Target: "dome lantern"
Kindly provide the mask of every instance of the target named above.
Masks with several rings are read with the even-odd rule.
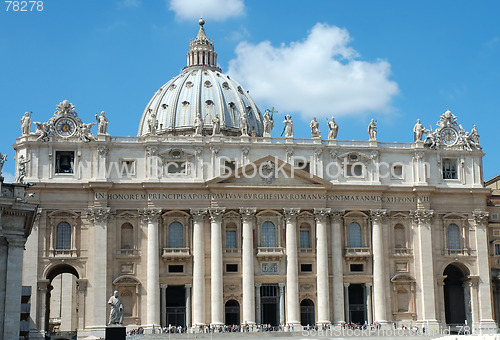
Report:
[[[205,21],[200,17],[199,24],[200,26],[198,34],[196,38],[190,42],[190,49],[187,55],[187,66],[206,66],[210,67],[217,68],[217,54],[214,50],[214,43],[208,39],[205,33],[204,27]]]

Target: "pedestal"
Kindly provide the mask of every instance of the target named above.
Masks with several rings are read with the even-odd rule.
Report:
[[[126,328],[122,326],[108,326],[107,328],[106,326],[105,339],[108,340],[125,340],[126,338]]]

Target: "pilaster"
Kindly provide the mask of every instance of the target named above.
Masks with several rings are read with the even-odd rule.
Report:
[[[333,277],[332,282],[333,310],[333,316],[332,323],[335,325],[339,325],[347,320],[347,315],[345,315],[344,289],[343,276],[343,260],[344,262],[342,251],[343,251],[342,240],[342,220],[344,213],[343,211],[334,211],[330,213],[331,233],[331,241],[332,263],[332,273]]]

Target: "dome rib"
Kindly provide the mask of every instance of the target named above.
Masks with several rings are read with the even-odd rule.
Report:
[[[193,135],[195,130],[194,123],[196,116],[201,114],[204,124],[204,134],[211,134],[212,126],[212,119],[215,114],[219,115],[221,127],[221,134],[235,136],[241,135],[240,120],[242,113],[247,116],[249,132],[255,132],[255,136],[262,136],[263,130],[263,119],[259,109],[252,99],[237,82],[226,75],[212,62],[216,62],[216,54],[213,48],[213,41],[202,39],[196,39],[190,42],[190,52],[188,52],[188,66],[178,75],[172,78],[155,93],[144,110],[137,135],[142,136],[150,134],[148,121],[150,121],[154,112],[158,123],[157,135]],[[202,56],[203,52],[211,63],[205,63]],[[205,32],[202,26],[201,28],[205,37]]]

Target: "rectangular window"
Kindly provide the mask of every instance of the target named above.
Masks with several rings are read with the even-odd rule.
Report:
[[[443,179],[456,179],[458,178],[457,173],[457,165],[455,160],[448,159],[444,159],[442,164],[443,174]]]
[[[301,161],[297,161],[296,166],[298,168],[307,172],[310,172],[310,163],[308,162]]]
[[[311,248],[310,245],[310,234],[308,230],[304,231],[301,230],[300,233],[300,248]]]
[[[497,230],[493,230],[493,236],[500,236],[500,231],[498,228]]]
[[[223,168],[224,172],[222,173],[226,174],[230,173],[233,174],[236,168],[236,164],[234,160],[226,160]]]
[[[301,272],[312,272],[312,264],[301,264]]]
[[[353,272],[363,272],[363,264],[350,264],[350,271]]]
[[[169,174],[174,174],[183,175],[187,174],[186,163],[187,162],[181,161],[168,161],[165,166],[166,166],[167,172]]]
[[[135,175],[135,160],[122,160],[121,163],[121,168],[122,176],[125,177],[130,177]]]
[[[495,255],[500,255],[500,244],[495,244]]]
[[[226,248],[233,248],[231,249],[237,248],[236,239],[236,231],[226,231]]]
[[[349,177],[357,177],[359,178],[364,177],[364,168],[363,164],[359,163],[355,164],[347,164],[346,173],[348,178]]]
[[[183,273],[183,265],[169,265],[168,268],[169,273]]]
[[[226,272],[230,273],[231,272],[238,272],[238,264],[226,264]]]
[[[74,152],[72,151],[56,151],[56,156],[55,173],[58,174],[70,174],[74,173]]]
[[[498,214],[497,213],[493,213],[492,215],[491,213],[491,219],[494,220],[498,220]]]

